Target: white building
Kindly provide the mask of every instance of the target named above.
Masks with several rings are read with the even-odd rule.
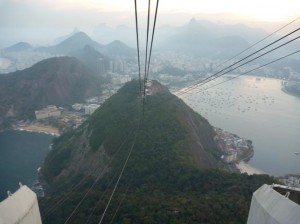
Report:
[[[86,115],[90,115],[94,113],[98,108],[99,107],[101,106],[97,104],[91,104],[86,106],[85,107],[85,113]]]
[[[75,103],[77,104],[73,104],[72,107],[74,110],[78,111],[84,108],[84,105],[83,104]]]
[[[105,66],[105,62],[103,58],[98,58],[97,64],[97,68],[98,74],[103,75],[106,71]]]
[[[112,72],[115,73],[122,73],[122,74],[127,72],[127,64],[123,59],[119,58],[115,60],[114,59],[112,66]]]
[[[114,74],[114,77],[112,79],[112,83],[115,85],[121,85],[126,83],[130,81],[131,81],[131,77],[128,75],[120,75]]]
[[[9,194],[8,198],[0,203],[0,223],[3,224],[42,224],[38,203],[36,194],[32,191],[26,186],[21,185],[19,190],[18,190],[13,194]]]
[[[300,224],[300,188],[294,188],[276,184],[272,185],[268,185],[264,184],[264,185],[254,192],[251,203],[247,224]]]
[[[46,107],[41,110],[35,111],[36,120],[37,119],[44,119],[44,118],[60,116],[61,115],[61,111],[55,106],[54,105],[50,105]]]
[[[35,111],[36,120],[37,119],[41,119],[48,118],[48,113],[47,112],[43,110],[38,110],[40,111]]]

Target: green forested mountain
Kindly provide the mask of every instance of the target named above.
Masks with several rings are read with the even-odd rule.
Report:
[[[42,173],[47,191],[46,197],[40,200],[41,209],[44,223],[64,223],[78,204],[80,204],[73,216],[69,219],[69,223],[98,223],[127,156],[132,148],[132,153],[106,215],[103,223],[245,223],[247,216],[252,194],[261,184],[273,182],[266,176],[250,176],[235,174],[229,174],[217,169],[223,164],[220,160],[220,151],[214,140],[215,133],[209,123],[180,100],[157,82],[153,82],[151,89],[151,95],[146,97],[142,112],[142,100],[139,96],[139,85],[137,81],[132,81],[123,87],[100,107],[81,127],[56,139],[52,150],[47,157],[42,168]],[[85,200],[81,201],[85,194]]]
[[[85,64],[85,65],[97,74],[97,75],[104,75],[102,74],[101,74],[101,70],[99,68],[99,59],[104,60],[104,66],[105,66],[103,70],[105,70],[105,71],[109,69],[109,58],[102,54],[96,50],[91,46],[89,45],[87,45],[81,49],[78,50],[71,53],[72,56],[75,57]]]
[[[77,102],[83,102],[86,97],[93,96],[100,93],[100,88],[101,80],[91,71],[78,60],[76,58],[64,57],[57,57],[44,60],[27,69],[7,74],[0,75],[0,124],[8,118],[16,118],[21,119],[34,118],[34,111],[42,108],[50,104],[58,106],[69,106]]]

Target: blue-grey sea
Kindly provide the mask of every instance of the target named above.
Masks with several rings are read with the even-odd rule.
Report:
[[[183,96],[184,101],[208,120],[214,126],[223,128],[244,138],[252,139],[255,153],[249,164],[265,172],[275,176],[280,176],[286,174],[300,174],[300,155],[295,154],[300,151],[300,98],[285,93],[281,90],[283,81],[279,80],[266,78],[258,78],[250,76],[243,76],[210,89],[203,91],[196,89],[189,94]],[[14,131],[5,131],[0,134],[0,200],[6,197],[6,190],[13,192],[18,189],[18,182],[22,182],[30,187],[37,177],[37,170],[41,165],[48,152],[53,136],[44,134],[28,132]],[[224,81],[229,78],[217,79],[213,84]]]
[[[269,78],[259,78],[251,76],[243,76],[206,90],[204,90],[210,86],[227,80],[231,77],[229,76],[215,80],[210,84],[204,85],[200,88],[194,90],[189,94],[181,96],[184,101],[208,120],[214,126],[225,129],[242,137],[253,140],[255,156],[250,160],[249,164],[265,172],[275,176],[280,176],[286,174],[300,174],[300,154],[296,155],[300,150],[300,97],[293,96],[286,93],[281,90],[283,81]]]
[[[7,197],[7,189],[14,193],[19,187],[18,183],[21,182],[29,187],[31,187],[33,183],[37,178],[37,169],[41,166],[42,162],[49,151],[49,146],[54,136],[40,133],[36,133],[21,131],[6,131],[0,133],[0,201]]]

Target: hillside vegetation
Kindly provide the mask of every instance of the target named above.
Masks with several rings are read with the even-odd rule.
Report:
[[[100,93],[100,86],[102,81],[91,71],[79,61],[75,58],[67,57],[59,57],[44,60],[27,69],[3,75],[0,76],[0,126],[7,118],[30,119],[34,118],[34,111],[42,108],[50,104],[58,106],[70,106],[74,103],[79,102],[83,102],[86,98]]]
[[[139,96],[139,89],[137,80],[128,83],[98,109],[81,127],[56,139],[52,150],[47,157],[43,166],[42,172],[47,190],[47,196],[40,201],[43,219],[43,223],[64,223],[91,185],[95,184],[72,218],[70,223],[98,223],[125,160],[132,146],[134,148],[117,190],[105,217],[104,223],[167,223],[245,223],[247,216],[252,194],[262,183],[272,183],[272,179],[266,176],[250,176],[226,173],[217,169],[221,165],[220,156],[220,151],[214,140],[215,133],[209,123],[166,89],[155,81],[151,87],[152,95],[146,97],[143,112],[142,107],[142,100]],[[64,204],[53,212],[49,213],[49,209],[62,198],[67,198]]]

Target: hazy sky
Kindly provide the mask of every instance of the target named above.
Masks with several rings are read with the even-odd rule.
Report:
[[[89,33],[99,24],[104,23],[108,25],[113,26],[124,24],[130,26],[134,26],[134,0],[0,0],[0,28],[1,36],[9,37],[11,41],[17,40],[21,35],[24,40],[46,38],[50,39],[59,34],[66,34],[76,27]],[[160,0],[158,20],[158,25],[182,25],[186,23],[193,17],[197,19],[207,19],[222,23],[234,23],[263,24],[260,22],[286,22],[300,16],[300,0],[205,0]],[[143,24],[147,7],[147,0],[137,0],[138,4],[141,26],[145,25]],[[155,2],[152,0],[154,11]],[[2,37],[1,41],[7,42]]]

